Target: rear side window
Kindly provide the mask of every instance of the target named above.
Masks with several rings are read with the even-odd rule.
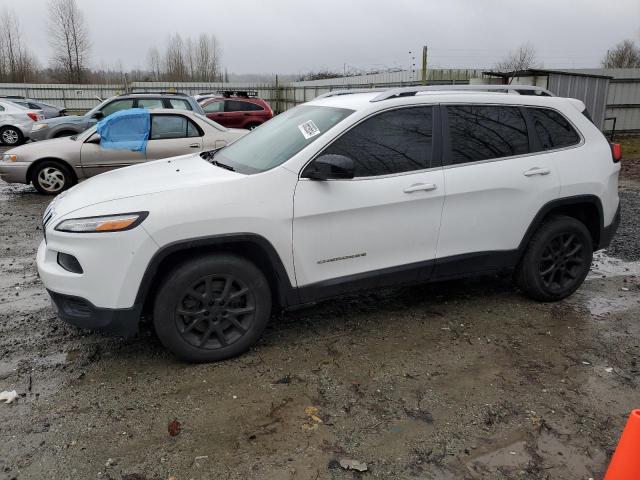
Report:
[[[543,150],[547,150],[566,147],[574,145],[580,142],[580,137],[567,119],[559,113],[553,110],[547,109],[530,108],[528,111],[530,116],[536,133],[538,137]]]
[[[171,139],[200,136],[196,127],[185,117],[176,115],[153,115],[152,118],[150,140]]]
[[[451,163],[457,164],[495,159],[528,153],[530,149],[525,119],[518,107],[481,105],[446,106],[449,128]]]
[[[192,109],[191,105],[185,100],[172,98],[168,100],[171,107],[171,108],[191,111]]]
[[[143,99],[138,99],[138,108],[151,109],[160,109],[164,107],[162,99],[150,99],[147,98]]]
[[[383,112],[359,124],[344,134],[328,147],[323,153],[344,155],[353,159],[355,166],[354,177],[363,177],[384,175],[424,169],[432,167],[433,133],[433,107],[411,107]]]

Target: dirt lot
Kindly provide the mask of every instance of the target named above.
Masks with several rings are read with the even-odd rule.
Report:
[[[328,302],[274,318],[260,345],[240,358],[216,364],[194,366],[180,363],[164,352],[148,327],[136,340],[124,341],[69,327],[58,320],[34,267],[35,250],[41,238],[40,216],[48,201],[26,186],[0,185],[0,390],[18,390],[19,402],[0,406],[0,479],[8,479],[260,479],[576,479],[601,478],[629,410],[640,407],[640,262],[639,228],[640,184],[630,178],[623,181],[623,225],[609,253],[621,259],[600,254],[587,283],[570,299],[553,305],[526,300],[505,278],[487,278],[382,291]],[[338,462],[346,457],[367,463],[368,472],[343,471]],[[168,424],[175,419],[181,426],[179,435],[168,435]]]

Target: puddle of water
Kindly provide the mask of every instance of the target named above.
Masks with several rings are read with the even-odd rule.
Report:
[[[623,260],[609,256],[604,252],[596,252],[594,255],[593,261],[588,279],[607,277],[620,276],[640,275],[640,262],[627,262]]]

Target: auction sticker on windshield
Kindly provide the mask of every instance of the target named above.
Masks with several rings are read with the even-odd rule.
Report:
[[[313,121],[311,120],[297,126],[302,133],[305,139],[308,139],[320,134],[320,131]]]

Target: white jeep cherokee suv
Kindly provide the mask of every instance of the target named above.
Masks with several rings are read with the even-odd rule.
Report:
[[[99,175],[59,195],[47,209],[43,220],[45,237],[36,255],[39,273],[64,320],[81,327],[102,329],[126,336],[136,332],[141,314],[150,312],[161,343],[182,359],[197,362],[219,360],[242,353],[259,339],[273,311],[366,288],[442,279],[513,269],[519,287],[532,298],[543,301],[561,300],[579,288],[589,270],[593,251],[607,246],[619,223],[618,172],[619,148],[612,146],[585,114],[582,101],[551,96],[534,87],[498,92],[421,87],[369,92],[333,92],[283,113],[225,149],[152,162]]]

